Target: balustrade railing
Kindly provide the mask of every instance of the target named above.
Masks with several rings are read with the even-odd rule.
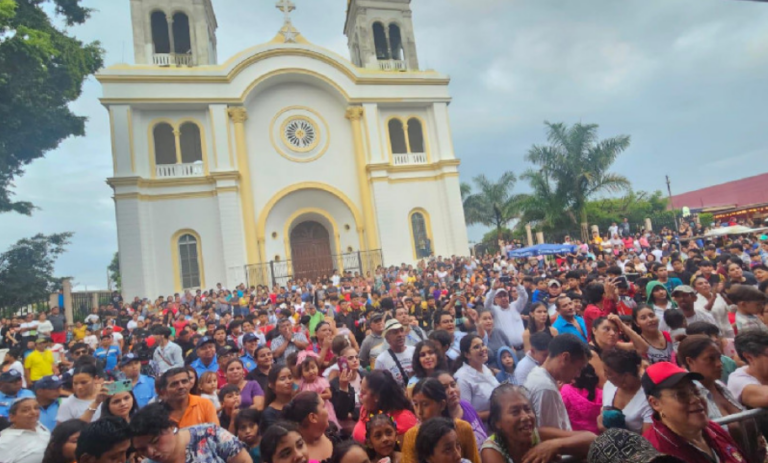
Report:
[[[161,178],[187,177],[204,176],[204,169],[203,164],[199,162],[193,163],[171,164],[162,164],[156,166],[155,178]]]
[[[409,153],[405,154],[393,154],[393,161],[394,165],[404,165],[423,164],[427,163],[427,157],[425,153]]]
[[[401,72],[407,70],[407,65],[405,61],[399,60],[379,60],[379,69],[383,71],[397,71]]]

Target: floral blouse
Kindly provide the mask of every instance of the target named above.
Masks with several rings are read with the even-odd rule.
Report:
[[[247,450],[245,445],[234,436],[226,430],[218,426],[210,424],[204,424],[183,428],[190,433],[190,439],[186,450],[185,463],[225,463],[230,459],[236,456],[243,450]],[[152,460],[146,458],[145,463],[157,463]]]

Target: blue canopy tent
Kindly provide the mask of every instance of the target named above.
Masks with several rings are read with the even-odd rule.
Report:
[[[541,255],[548,255],[574,253],[576,250],[577,246],[573,245],[559,244],[540,244],[531,246],[510,251],[507,257],[514,258],[522,258],[533,257]]]

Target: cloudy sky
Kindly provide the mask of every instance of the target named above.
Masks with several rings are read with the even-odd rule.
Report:
[[[481,173],[493,177],[505,169],[521,174],[527,167],[523,157],[532,144],[545,142],[542,121],[598,123],[601,137],[631,134],[632,144],[615,165],[615,171],[627,176],[638,190],[664,189],[664,174],[671,176],[674,192],[682,192],[763,172],[768,158],[766,111],[768,104],[768,4],[746,1],[710,0],[412,0],[420,65],[451,75],[453,102],[450,108],[457,156],[462,159],[461,176],[464,182]],[[72,276],[79,287],[106,288],[106,267],[117,247],[113,200],[105,179],[112,174],[107,112],[98,102],[102,90],[94,78],[87,80],[82,97],[71,106],[76,113],[89,117],[86,137],[65,141],[60,147],[32,165],[17,183],[17,197],[41,207],[32,217],[3,214],[0,232],[0,249],[34,233],[76,232],[68,253],[58,261],[57,273]],[[213,0],[218,22],[218,50],[221,63],[242,49],[271,40],[283,21],[272,0]],[[106,51],[106,65],[133,61],[129,0],[85,0],[85,4],[97,10],[86,24],[70,31],[84,41],[99,40]],[[298,7],[293,22],[310,41],[347,56],[346,39],[343,35],[346,0],[294,0]],[[479,240],[484,230],[472,226],[469,239]],[[524,191],[527,185],[520,183],[515,190]]]

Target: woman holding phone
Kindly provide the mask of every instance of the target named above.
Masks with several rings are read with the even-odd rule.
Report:
[[[350,346],[341,351],[337,360],[340,370],[340,374],[330,381],[332,396],[331,400],[341,427],[351,431],[359,418],[360,406],[360,400],[359,395],[363,378],[367,376],[367,371],[361,368],[358,352],[354,347]]]

